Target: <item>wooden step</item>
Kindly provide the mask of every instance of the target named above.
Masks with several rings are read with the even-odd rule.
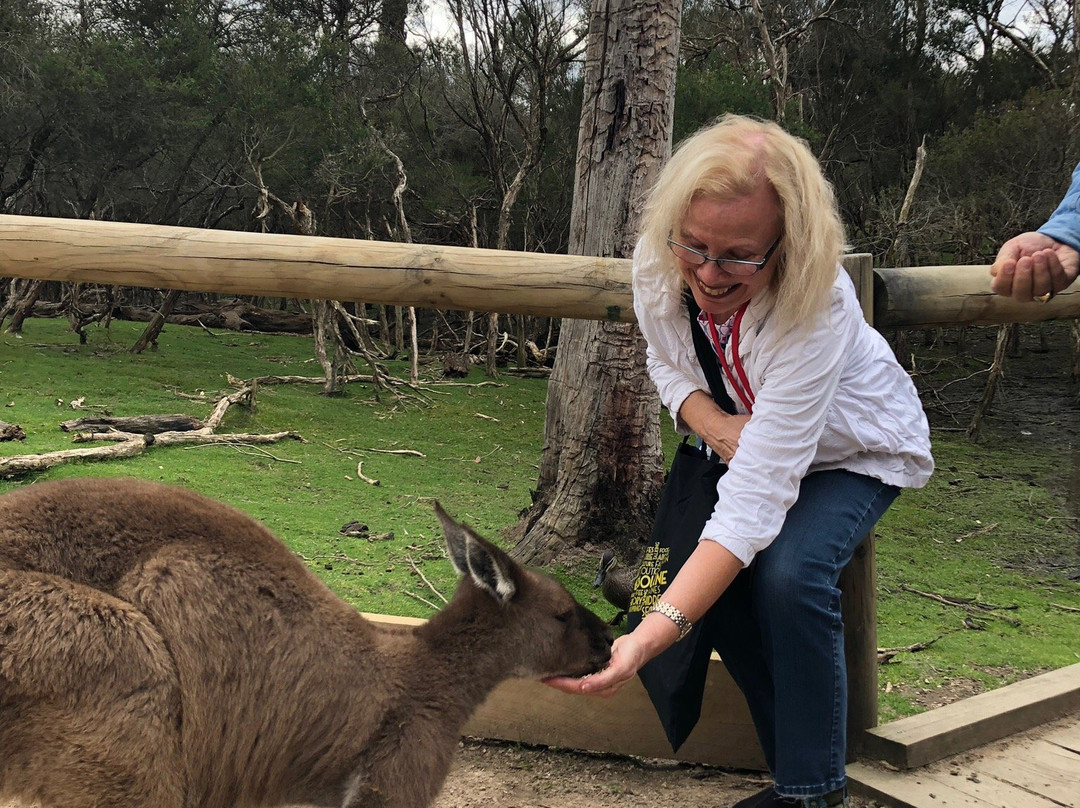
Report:
[[[901,769],[917,767],[1051,721],[1080,709],[1080,663],[962,700],[918,715],[897,720],[869,730],[863,735],[860,756],[871,760],[882,760]]]
[[[962,772],[958,774],[922,772],[895,772],[866,762],[848,765],[849,789],[855,794],[894,808],[1025,808],[1062,808],[1062,804],[1019,787],[993,778],[969,778]]]
[[[1080,710],[1054,721],[912,770],[899,770],[879,762],[861,761],[848,767],[849,785],[852,792],[893,808],[1080,808]]]

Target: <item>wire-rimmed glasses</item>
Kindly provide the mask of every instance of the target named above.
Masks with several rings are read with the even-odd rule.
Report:
[[[782,234],[773,243],[759,261],[754,261],[728,258],[720,256],[713,257],[673,240],[669,237],[666,241],[674,255],[682,261],[694,266],[699,266],[707,262],[715,262],[720,269],[729,274],[739,276],[750,276],[762,270],[776,251],[782,239]]]

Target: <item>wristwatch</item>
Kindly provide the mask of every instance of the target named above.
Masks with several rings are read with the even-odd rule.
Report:
[[[691,630],[693,625],[680,610],[663,600],[658,600],[651,611],[660,613],[672,621],[679,630],[678,642],[686,637]]]

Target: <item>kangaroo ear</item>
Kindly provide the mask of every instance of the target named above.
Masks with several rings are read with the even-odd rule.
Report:
[[[516,592],[516,585],[510,572],[513,562],[500,550],[485,540],[466,530],[467,542],[467,555],[470,574],[475,584],[486,590],[501,604],[509,602]]]
[[[515,595],[516,587],[511,572],[514,562],[503,552],[465,526],[458,523],[448,516],[436,501],[435,510],[442,524],[451,561],[460,575],[468,575],[477,586],[486,591],[500,603],[506,603]]]
[[[467,554],[467,541],[464,529],[445,512],[438,501],[434,501],[434,509],[442,526],[450,559],[455,569],[459,575],[469,575],[469,568]]]

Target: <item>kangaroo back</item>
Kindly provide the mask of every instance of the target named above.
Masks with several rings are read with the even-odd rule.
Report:
[[[115,806],[119,808],[220,808],[294,803],[421,808],[433,799],[445,776],[460,728],[489,691],[507,675],[583,674],[606,664],[611,641],[607,628],[552,579],[527,570],[439,510],[453,563],[463,578],[450,604],[419,630],[379,630],[328,589],[265,527],[235,509],[185,490],[131,480],[83,480],[31,485],[0,497],[0,796],[43,806]]]

